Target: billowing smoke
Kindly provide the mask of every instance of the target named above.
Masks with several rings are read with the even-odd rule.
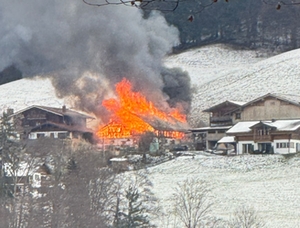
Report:
[[[1,35],[0,42],[0,71],[9,66],[13,65],[23,72],[24,77],[32,77],[38,75],[42,77],[50,77],[59,97],[71,96],[78,107],[85,111],[97,113],[101,111],[101,101],[111,95],[115,84],[125,77],[131,81],[136,90],[141,90],[155,103],[168,103],[172,106],[182,103],[185,110],[189,110],[190,96],[190,85],[188,75],[177,69],[167,70],[162,65],[162,60],[179,41],[177,29],[167,24],[164,18],[157,13],[153,13],[149,18],[144,19],[141,11],[133,7],[118,6],[98,7],[92,7],[85,4],[80,0],[28,0],[24,1],[14,0],[0,0],[1,4],[0,13],[0,31]]]

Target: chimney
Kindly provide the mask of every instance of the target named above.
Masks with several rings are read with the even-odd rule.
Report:
[[[63,105],[62,108],[62,112],[66,112],[66,105]]]
[[[14,109],[10,108],[8,108],[7,111],[7,115],[9,116],[13,114],[14,113]]]

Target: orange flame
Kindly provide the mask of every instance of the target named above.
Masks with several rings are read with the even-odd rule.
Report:
[[[152,102],[146,100],[146,98],[139,92],[133,92],[131,84],[128,80],[124,79],[116,85],[116,92],[119,100],[113,98],[105,100],[102,103],[103,106],[112,113],[111,120],[109,124],[103,127],[100,127],[96,135],[101,138],[126,138],[136,134],[141,134],[147,131],[158,133],[150,124],[143,120],[143,118],[152,119],[157,119],[162,120],[166,122],[173,123],[177,122],[186,123],[186,116],[182,114],[176,109],[175,109],[168,113],[163,112],[156,108]],[[168,133],[164,132],[163,134],[167,136],[171,136],[173,135],[177,138],[181,138],[183,135],[178,132]]]

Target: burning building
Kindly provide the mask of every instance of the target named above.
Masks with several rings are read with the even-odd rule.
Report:
[[[100,126],[96,133],[96,134],[100,139],[105,140],[105,145],[121,139],[125,143],[124,138],[130,143],[138,140],[139,136],[147,132],[153,132],[156,137],[167,139],[182,139],[187,128],[186,118],[185,114],[181,114],[179,109],[174,108],[164,111],[159,110],[153,103],[147,100],[141,92],[133,92],[131,83],[128,80],[124,79],[116,85],[116,92],[117,98],[108,99],[103,101],[102,104],[110,113],[109,123],[103,126]]]

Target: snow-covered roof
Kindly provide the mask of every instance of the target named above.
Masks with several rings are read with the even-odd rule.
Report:
[[[300,96],[294,96],[286,94],[270,93],[269,93],[262,96],[256,98],[244,104],[243,107],[249,106],[250,105],[258,101],[259,101],[268,97],[272,97],[277,99],[280,100],[293,104],[297,106],[300,106],[299,102],[300,100]]]
[[[285,120],[265,121],[243,121],[236,124],[226,132],[229,134],[232,133],[243,133],[250,132],[252,127],[257,124],[260,123],[276,128],[277,131],[293,131],[297,130],[300,126],[300,119],[297,119],[293,120]]]
[[[235,142],[235,137],[233,136],[225,136],[219,140],[218,143],[230,143]]]
[[[32,105],[13,114],[11,115],[13,116],[17,115],[28,110],[35,108],[43,110],[47,112],[50,112],[56,115],[63,116],[77,117],[86,118],[92,118],[90,119],[94,118],[90,116],[79,112],[68,109],[67,108],[63,110],[63,108],[49,107],[36,105]]]
[[[231,104],[231,105],[235,105],[236,107],[237,108],[238,108],[245,104],[247,102],[236,101],[226,100],[226,101],[219,103],[207,109],[203,110],[203,112],[213,112],[213,110],[218,109],[222,107],[227,106]]]
[[[258,121],[242,121],[244,122],[239,122],[236,124],[225,133],[244,133],[249,132],[252,130],[249,128],[256,124],[260,122]]]
[[[233,126],[209,126],[209,127],[193,128],[192,128],[188,130],[194,132],[201,131],[216,130],[227,130],[231,128]]]
[[[278,120],[274,122],[272,122],[272,125],[276,127],[278,129],[276,130],[285,131],[293,131],[297,130],[300,126],[300,119],[296,119],[294,120]],[[269,124],[272,121],[268,121]]]
[[[241,101],[238,101],[228,100],[230,102],[237,105],[242,106],[248,102]]]

